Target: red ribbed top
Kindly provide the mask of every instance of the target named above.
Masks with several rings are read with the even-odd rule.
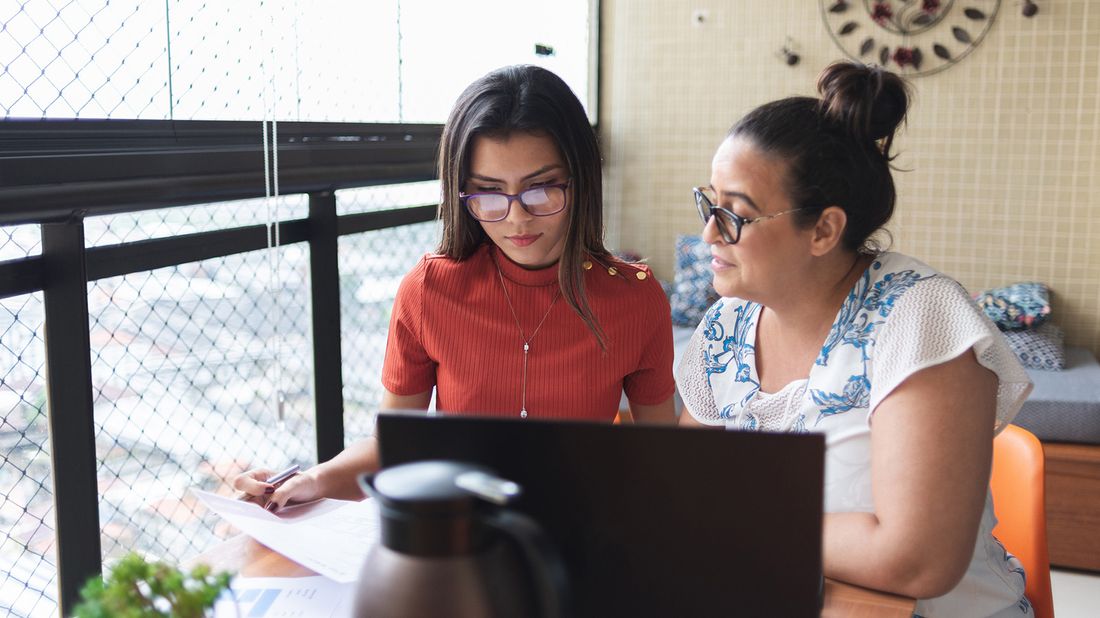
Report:
[[[404,279],[398,291],[392,313],[382,379],[384,388],[397,395],[410,395],[436,388],[436,408],[451,412],[519,416],[523,387],[523,341],[509,306],[494,261],[499,267],[524,335],[530,338],[545,314],[547,318],[530,343],[526,383],[526,406],[529,418],[614,419],[624,389],[631,402],[654,405],[670,398],[675,388],[672,371],[673,349],[669,304],[657,280],[645,265],[615,263],[617,276],[595,263],[584,275],[588,300],[606,335],[607,352],[602,351],[592,333],[563,297],[553,302],[558,291],[557,266],[530,271],[514,263],[492,245],[486,245],[462,262],[435,255],[425,256]]]

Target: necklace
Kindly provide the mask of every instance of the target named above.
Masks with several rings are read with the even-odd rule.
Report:
[[[510,310],[512,314],[523,345],[523,375],[520,418],[527,418],[528,412],[526,408],[526,385],[528,358],[531,343],[545,322],[561,294],[560,286],[553,300],[529,338],[525,335],[508,292],[500,266],[494,256],[493,263],[497,270],[500,283]]]

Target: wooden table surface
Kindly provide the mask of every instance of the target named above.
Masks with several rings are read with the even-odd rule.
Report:
[[[209,550],[189,561],[189,565],[206,564],[219,571],[229,571],[247,577],[291,577],[310,576],[316,573],[296,563],[245,535],[241,534]],[[826,578],[824,606],[821,614],[822,618],[895,618],[911,618],[915,604],[914,600],[843,583]]]

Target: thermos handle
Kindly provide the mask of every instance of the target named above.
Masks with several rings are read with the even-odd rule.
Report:
[[[543,618],[565,618],[569,615],[568,608],[568,578],[564,563],[553,543],[535,520],[521,513],[504,509],[497,509],[483,516],[484,524],[500,531],[515,541],[532,574],[537,601]]]

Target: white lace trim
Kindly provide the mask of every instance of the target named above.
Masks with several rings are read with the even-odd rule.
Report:
[[[872,360],[870,409],[873,413],[878,404],[909,376],[922,369],[950,361],[972,348],[981,365],[994,372],[999,378],[995,429],[997,433],[1015,417],[1031,389],[1029,378],[998,329],[972,301],[962,286],[950,278],[939,276],[918,282],[900,298],[878,335]]]
[[[721,417],[716,405],[713,392],[708,381],[704,360],[704,334],[705,322],[701,322],[693,334],[683,354],[677,370],[677,385],[686,410],[698,421],[707,425],[722,425],[726,423]]]
[[[795,428],[803,414],[801,408],[809,383],[808,379],[799,379],[791,382],[775,393],[768,393],[758,392],[745,411],[753,415],[758,430],[773,432],[787,432]]]

